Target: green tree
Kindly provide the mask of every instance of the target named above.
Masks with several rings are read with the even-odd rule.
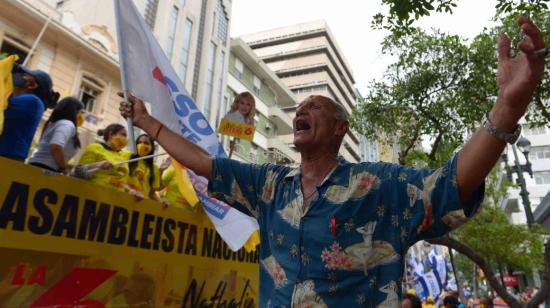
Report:
[[[382,5],[388,8],[388,13],[378,13],[374,16],[372,24],[375,29],[386,29],[398,35],[409,33],[413,26],[415,21],[423,17],[428,16],[433,12],[453,13],[453,9],[457,7],[459,0],[382,0]],[[548,9],[549,0],[498,0],[495,9],[498,15],[507,15],[512,13],[516,13],[528,16],[533,13],[542,12]]]
[[[413,29],[408,35],[390,35],[383,41],[382,52],[397,58],[396,62],[389,66],[382,81],[373,81],[369,86],[370,91],[358,105],[352,117],[352,125],[370,138],[375,138],[380,131],[384,132],[400,146],[399,160],[400,164],[411,163],[410,157],[422,159],[423,153],[417,152],[417,146],[423,137],[427,136],[431,137],[431,148],[425,155],[426,161],[433,166],[438,164],[436,156],[441,145],[446,144],[453,148],[463,142],[465,132],[476,127],[484,112],[488,111],[493,102],[491,97],[476,97],[475,104],[464,103],[475,100],[467,96],[472,95],[465,85],[471,82],[472,76],[470,61],[470,52],[465,41],[459,37],[438,32],[428,34],[419,29]]]
[[[439,168],[452,154],[454,149],[465,141],[465,137],[479,126],[480,119],[495,103],[498,90],[495,79],[496,61],[495,45],[499,34],[510,29],[517,29],[514,16],[508,16],[502,25],[493,29],[486,29],[469,43],[459,37],[435,31],[430,33],[411,27],[407,33],[393,33],[386,38],[381,51],[395,58],[395,62],[389,66],[382,81],[371,81],[366,97],[357,106],[352,117],[352,126],[370,138],[377,138],[381,132],[399,145],[399,163],[409,165],[420,164]],[[536,228],[530,230],[525,226],[512,225],[496,206],[502,195],[503,188],[493,175],[488,181],[486,208],[468,224],[450,235],[430,242],[447,246],[458,251],[477,264],[484,272],[492,288],[512,307],[520,307],[519,303],[507,293],[504,287],[495,277],[492,266],[499,264],[513,268],[530,268],[534,265],[543,269],[543,230]],[[527,117],[528,122],[533,125],[547,125],[550,120],[545,114],[550,97],[550,81],[546,75],[534,98],[535,103]],[[541,294],[527,305],[531,306],[543,300],[542,294],[550,291],[550,243],[546,248],[546,265]],[[550,13],[546,11],[534,17],[549,21]],[[420,144],[429,147],[424,149]],[[550,32],[546,29],[546,37]]]

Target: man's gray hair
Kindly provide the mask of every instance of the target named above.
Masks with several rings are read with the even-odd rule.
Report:
[[[304,99],[302,103],[303,103],[309,100],[316,99],[320,99],[328,102],[336,109],[336,113],[335,116],[338,121],[347,122],[349,122],[349,117],[347,112],[344,107],[341,103],[337,102],[331,98],[323,95],[311,95]]]
[[[344,107],[341,103],[335,101],[329,98],[330,101],[333,106],[335,107],[336,111],[336,119],[340,121],[349,121],[349,117]]]

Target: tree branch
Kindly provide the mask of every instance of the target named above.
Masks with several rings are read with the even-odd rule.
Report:
[[[539,291],[527,304],[526,308],[536,308],[547,298],[550,293],[550,240],[545,242],[544,263],[544,268],[542,273],[541,282],[541,287]]]
[[[441,141],[443,136],[443,132],[439,131],[439,133],[435,140],[429,155],[429,159],[433,162],[435,161],[435,157],[437,152],[438,147]]]
[[[436,244],[446,246],[455,250],[461,253],[466,256],[479,266],[483,271],[490,285],[503,300],[512,308],[521,308],[522,306],[518,301],[507,292],[504,286],[500,284],[496,278],[494,273],[484,259],[469,247],[452,238],[449,236],[444,236],[436,239],[428,240],[428,242],[432,244]],[[537,293],[541,294],[542,292]]]
[[[401,165],[405,165],[406,158],[408,155],[410,150],[413,148],[417,141],[420,134],[420,128],[417,127],[416,131],[413,137],[410,141],[407,147],[404,151],[399,154],[399,164]]]
[[[456,83],[455,85],[456,77],[455,75],[449,83],[427,93],[421,98],[421,101],[423,101],[429,98],[431,95],[441,91],[444,91],[454,87],[458,87],[458,85]]]

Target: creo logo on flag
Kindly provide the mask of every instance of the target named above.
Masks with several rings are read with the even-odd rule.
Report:
[[[176,113],[180,118],[178,120],[180,131],[186,138],[195,143],[200,143],[204,140],[200,137],[214,134],[214,132],[207,121],[199,110],[197,109],[195,104],[191,98],[180,91],[176,83],[167,76],[163,74],[160,68],[156,67],[152,72],[153,78],[167,87],[171,96],[174,109]],[[205,149],[212,154],[217,154],[219,146],[217,145],[211,145],[210,148]],[[184,117],[188,118],[189,123],[189,127],[183,123],[181,119]]]
[[[180,117],[178,120],[180,131],[183,136],[194,143],[199,144],[202,142],[201,136],[206,136],[214,134],[210,126],[191,98],[185,94],[181,93],[175,82],[173,82],[170,78],[163,74],[159,67],[155,67],[152,72],[153,78],[168,88],[172,99],[172,103],[176,114]],[[189,169],[189,177],[198,196],[207,211],[212,215],[219,219],[223,219],[231,208],[220,201],[208,197],[207,190],[208,185],[205,179],[198,176]],[[207,151],[211,154],[215,154],[219,156],[225,156],[225,153],[218,151],[219,146],[216,144],[211,146]],[[190,128],[183,123],[181,118],[188,118]]]

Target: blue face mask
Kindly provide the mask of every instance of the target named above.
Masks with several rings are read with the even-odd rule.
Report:
[[[27,81],[24,77],[24,74],[20,73],[15,73],[12,75],[13,83],[14,87],[18,88],[22,88],[26,87],[27,83]]]

